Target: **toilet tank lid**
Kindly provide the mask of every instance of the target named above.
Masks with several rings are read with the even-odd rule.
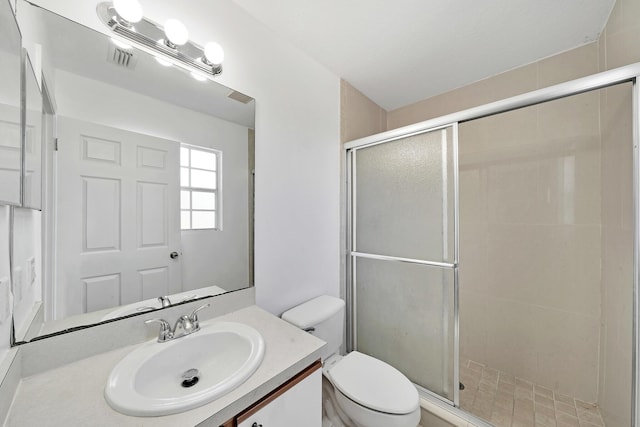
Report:
[[[297,306],[287,311],[282,314],[282,319],[302,329],[308,328],[316,325],[326,320],[343,309],[345,304],[342,299],[326,295],[322,295]]]

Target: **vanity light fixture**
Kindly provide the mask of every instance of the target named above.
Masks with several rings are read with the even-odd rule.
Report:
[[[125,20],[129,24],[133,24],[138,22],[142,19],[143,15],[142,8],[140,4],[137,0],[113,0],[113,6],[116,11],[121,18]]]
[[[113,2],[103,2],[98,4],[96,10],[101,21],[115,33],[135,45],[155,55],[159,63],[166,66],[175,64],[206,80],[206,76],[216,76],[222,72],[222,64],[224,57],[224,51],[218,43],[212,42],[207,43],[204,48],[189,40],[188,31],[184,24],[175,19],[168,19],[163,27],[147,19],[143,15],[142,8],[137,0],[113,0]]]
[[[166,38],[165,43],[169,48],[175,49],[179,46],[184,45],[188,40],[188,31],[186,27],[179,20],[175,19],[168,19],[165,23],[164,29]]]

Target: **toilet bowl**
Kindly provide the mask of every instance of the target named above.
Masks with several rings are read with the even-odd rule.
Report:
[[[420,420],[419,396],[416,389],[410,381],[396,369],[386,363],[367,355],[355,351],[343,356],[332,356],[323,367],[323,374],[333,387],[333,391],[337,405],[354,427],[416,427]]]
[[[344,301],[335,297],[321,296],[291,309],[282,315],[283,319],[300,328],[308,330],[328,343],[322,357],[323,367],[323,427],[416,427],[420,420],[419,396],[416,388],[402,373],[387,363],[362,353],[354,351],[343,356],[338,353],[342,342],[344,323]]]

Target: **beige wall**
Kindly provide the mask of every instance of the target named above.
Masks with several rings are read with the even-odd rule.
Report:
[[[460,133],[461,173],[461,253],[462,353],[553,387],[599,403],[606,425],[629,425],[631,374],[632,247],[631,126],[629,86],[616,88],[463,124]],[[640,0],[618,0],[599,41],[386,113],[388,130],[631,63],[640,62],[640,20]],[[355,113],[342,101],[343,141],[380,132],[369,124],[377,118],[371,105],[363,112],[368,120],[348,121]],[[344,136],[348,125],[353,137]]]
[[[370,135],[382,132],[386,130],[387,112],[380,107],[344,80],[341,80],[340,92],[341,138],[342,143]]]

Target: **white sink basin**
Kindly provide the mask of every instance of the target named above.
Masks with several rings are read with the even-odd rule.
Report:
[[[105,390],[105,397],[110,406],[124,414],[138,416],[156,416],[172,414],[192,409],[217,399],[237,387],[253,374],[262,361],[265,348],[263,338],[255,329],[243,324],[232,322],[201,323],[201,330],[190,335],[160,344],[155,339],[144,344],[129,354],[116,365],[109,376]],[[198,381],[192,385],[188,382],[183,386],[183,374],[191,369],[198,369]]]

